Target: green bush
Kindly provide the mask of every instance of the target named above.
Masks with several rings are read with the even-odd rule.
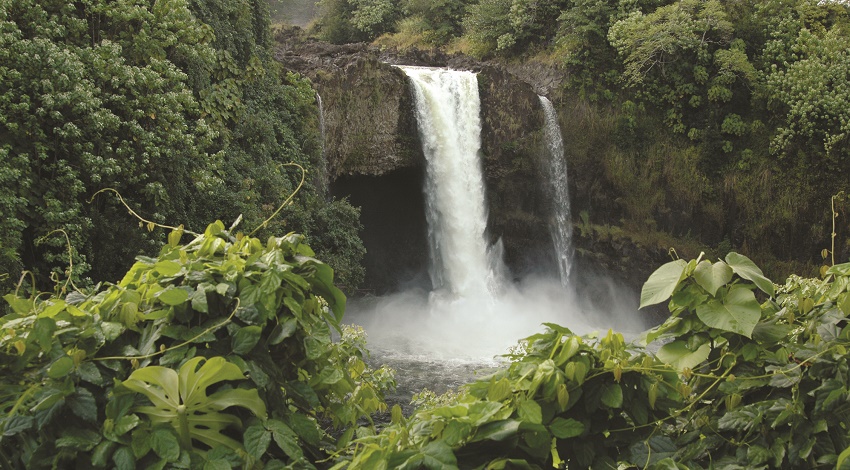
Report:
[[[381,395],[393,383],[391,371],[366,367],[362,331],[340,326],[346,298],[333,284],[333,269],[318,260],[299,234],[268,238],[267,242],[227,230],[219,221],[185,245],[180,244],[182,229],[172,232],[157,258],[140,257],[119,283],[89,292],[74,291],[66,295],[5,295],[12,312],[0,319],[0,407],[2,411],[0,459],[4,468],[231,468],[281,468],[286,464],[308,469],[351,439],[359,419],[385,408]]]
[[[298,234],[270,238],[267,243],[228,230],[218,221],[187,244],[181,246],[182,229],[172,232],[157,258],[140,257],[121,282],[89,293],[74,291],[67,295],[5,295],[12,312],[0,319],[0,430],[0,457],[5,468],[134,468],[138,465],[159,468],[275,468],[332,465],[336,468],[649,468],[839,468],[850,455],[850,263],[826,268],[824,280],[791,276],[783,286],[774,285],[748,258],[733,252],[721,260],[675,260],[658,268],[641,291],[641,307],[667,302],[671,317],[631,345],[617,332],[581,337],[554,323],[518,344],[504,369],[439,398],[426,391],[416,397],[419,408],[407,418],[394,406],[391,422],[378,433],[374,426],[358,427],[359,420],[385,408],[381,393],[393,384],[390,371],[369,369],[364,362],[365,341],[361,331],[339,326],[346,299],[333,284],[333,270],[317,260]]]

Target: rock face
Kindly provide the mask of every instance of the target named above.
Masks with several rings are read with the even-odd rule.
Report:
[[[367,249],[367,288],[379,291],[394,289],[427,266],[427,229],[424,225],[424,198],[421,191],[425,164],[416,126],[413,97],[405,73],[391,64],[442,66],[477,71],[482,110],[482,159],[489,209],[489,232],[493,243],[501,240],[508,266],[517,274],[541,268],[554,269],[548,230],[548,198],[542,193],[541,170],[543,112],[533,87],[504,69],[480,63],[466,57],[449,57],[438,53],[418,52],[407,55],[385,53],[364,44],[338,46],[305,39],[296,29],[278,33],[276,58],[286,67],[311,79],[321,98],[324,112],[325,152],[331,191],[337,197],[349,197],[352,203],[363,208],[362,220],[365,228],[362,236]]]
[[[306,39],[295,30],[279,33],[276,57],[284,66],[309,78],[322,99],[325,134],[325,153],[329,180],[333,181],[343,175],[379,175],[401,168],[421,166],[422,155],[419,146],[412,101],[404,72],[380,60],[379,56],[365,45],[357,44],[339,46]]]
[[[541,171],[545,164],[540,160],[544,152],[543,132],[543,111],[537,96],[529,85],[503,70],[488,66],[479,70],[479,87],[482,109],[482,145],[484,176],[488,193],[489,215],[489,232],[493,238],[500,237],[505,250],[505,261],[516,275],[541,268],[541,264],[548,264],[552,245],[549,233],[548,216],[551,212],[547,202],[552,199],[544,192],[546,175]]]

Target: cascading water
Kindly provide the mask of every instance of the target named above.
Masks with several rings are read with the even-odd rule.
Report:
[[[567,166],[564,154],[564,145],[557,114],[550,100],[543,96],[538,96],[544,111],[545,123],[543,131],[546,144],[549,180],[553,209],[552,220],[550,224],[550,230],[556,254],[561,282],[566,289],[570,286],[569,277],[570,275],[573,249],[572,244],[572,233]]]
[[[481,136],[480,105],[477,78],[473,72],[417,67],[401,67],[410,78],[415,92],[416,116],[427,164],[426,175],[426,189],[427,219],[431,252],[431,280],[436,291],[446,293],[455,298],[486,298],[498,289],[498,276],[500,260],[490,254],[485,234],[487,222],[484,185],[480,159]]]
[[[320,138],[320,144],[321,164],[319,167],[321,173],[319,176],[319,184],[317,185],[321,190],[323,194],[328,195],[329,178],[327,166],[326,147],[326,132],[323,102],[320,93],[315,93],[318,111]]]

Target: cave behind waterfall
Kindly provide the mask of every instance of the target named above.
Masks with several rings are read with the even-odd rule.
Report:
[[[362,238],[367,251],[363,263],[366,269],[366,279],[361,287],[367,292],[382,294],[410,287],[431,288],[428,276],[428,247],[423,190],[424,168],[401,168],[379,176],[365,175],[341,175],[331,185],[331,192],[336,198],[348,197],[352,205],[361,208]]]

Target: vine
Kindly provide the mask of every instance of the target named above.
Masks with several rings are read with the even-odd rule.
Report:
[[[284,166],[295,166],[301,170],[301,179],[295,190],[291,193],[277,209],[276,211],[267,218],[247,235],[251,236],[262,228],[267,227],[268,223],[272,220],[288,205],[289,205],[294,197],[304,185],[306,177],[306,170],[300,165],[293,162],[292,162],[281,165]]]
[[[90,205],[98,195],[105,192],[110,192],[114,193],[122,205],[127,209],[128,213],[139,220],[140,227],[145,226],[150,233],[157,227],[158,227],[170,230],[180,233],[185,232],[195,236],[199,236],[199,234],[185,230],[182,225],[175,227],[157,223],[143,218],[130,207],[123,198],[119,191],[113,188],[103,188],[94,193],[88,201]]]
[[[836,194],[831,196],[830,200],[831,204],[831,214],[832,228],[830,240],[831,245],[829,250],[823,249],[821,254],[824,261],[829,255],[831,262],[831,266],[835,266],[835,239],[837,236],[837,231],[836,222],[839,216],[836,207],[836,201],[843,201],[847,200],[847,196],[844,191],[841,191]],[[825,278],[825,273],[828,268],[826,265],[821,268],[821,276]]]
[[[43,236],[36,240],[36,246],[55,233],[61,233],[65,238],[68,255],[69,264],[66,273],[67,278],[63,286],[58,293],[63,296],[67,291],[67,287],[69,283],[77,291],[81,290],[73,283],[73,248],[69,237],[66,231],[61,229],[56,229]],[[51,278],[58,286],[58,278]]]

